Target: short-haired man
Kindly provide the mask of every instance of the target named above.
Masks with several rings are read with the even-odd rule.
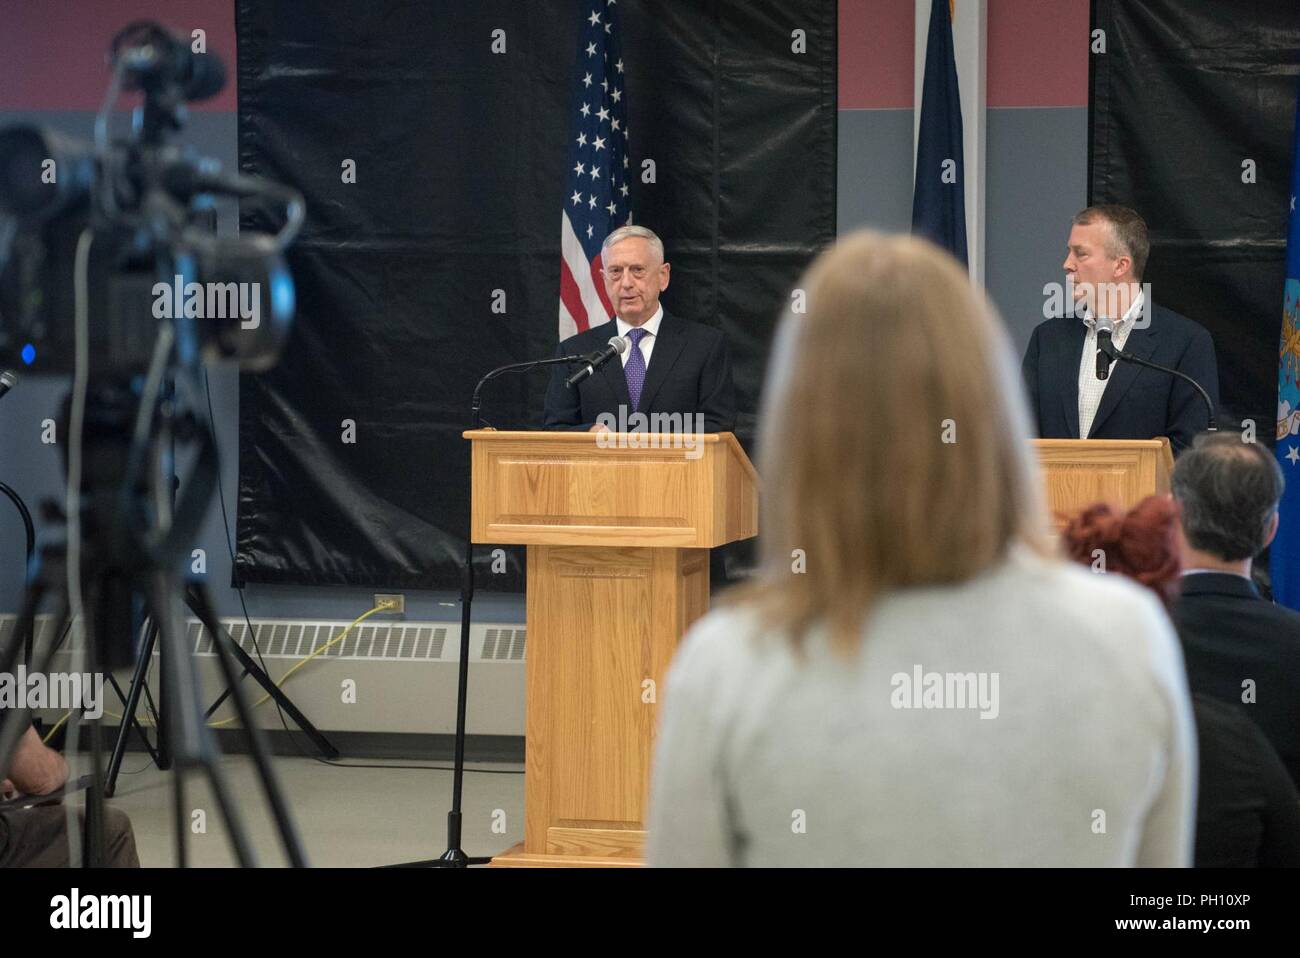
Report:
[[[621,363],[611,360],[574,388],[565,387],[564,381],[570,371],[561,365],[552,378],[545,399],[544,424],[547,429],[597,430],[605,427],[601,421],[625,422],[638,411],[653,423],[655,416],[676,416],[684,432],[721,432],[735,429],[736,403],[728,350],[720,330],[665,313],[659,295],[669,286],[670,272],[661,238],[644,226],[626,226],[613,231],[602,244],[603,280],[616,317],[613,323],[602,323],[561,342],[557,355],[578,355],[602,350],[614,334],[628,339],[630,346],[621,356]]]
[[[1300,785],[1300,614],[1262,599],[1251,577],[1252,562],[1276,536],[1284,480],[1276,460],[1262,444],[1243,442],[1239,433],[1208,433],[1197,437],[1193,446],[1179,458],[1173,474],[1172,491],[1181,508],[1184,575],[1174,617],[1182,638],[1191,691],[1239,704],[1270,740],[1296,783]]]
[[[1217,408],[1218,380],[1213,340],[1203,327],[1173,311],[1148,300],[1141,284],[1150,247],[1146,224],[1136,211],[1116,204],[1085,208],[1073,218],[1064,265],[1078,315],[1051,318],[1034,329],[1022,365],[1038,435],[1048,438],[1147,439],[1169,436],[1175,454],[1187,446],[1195,435],[1209,426],[1209,413],[1196,389],[1180,378],[1131,363],[1111,363],[1107,380],[1097,379],[1097,322],[1105,318],[1114,324],[1113,344],[1133,356],[1179,370],[1202,385]]]

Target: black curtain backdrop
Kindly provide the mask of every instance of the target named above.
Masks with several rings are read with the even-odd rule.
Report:
[[[1155,299],[1204,325],[1214,337],[1219,367],[1221,400],[1220,428],[1233,428],[1240,419],[1254,419],[1260,440],[1271,445],[1277,405],[1277,370],[1297,76],[1300,72],[1300,5],[1294,0],[1093,0],[1093,29],[1104,31],[1105,53],[1092,53],[1089,203],[1120,203],[1137,208],[1151,227],[1152,251],[1146,274]],[[1243,183],[1244,161],[1254,161],[1255,183]]]
[[[268,374],[241,377],[239,498],[235,579],[258,582],[444,589],[456,587],[468,518],[467,406],[479,375],[503,363],[551,355],[557,338],[560,219],[580,11],[591,3],[488,0],[418,3],[390,0],[305,5],[285,0],[241,0],[237,3],[240,168],[297,185],[307,198],[308,222],[289,258],[299,293],[296,325],[280,365]],[[732,350],[740,407],[739,437],[750,446],[771,332],[800,272],[835,233],[836,133],[836,3],[832,0],[631,0],[619,4],[633,170],[652,158],[657,182],[634,182],[635,219],[663,236],[674,272],[664,305],[675,313],[723,328]],[[536,373],[498,380],[486,389],[485,417],[498,428],[539,428],[545,375]],[[490,574],[490,549],[479,549],[484,589],[521,591],[524,547],[506,547],[507,574]],[[260,211],[245,205],[241,220],[246,227],[267,226]],[[355,160],[356,183],[342,183],[343,161]],[[355,443],[343,443],[344,419],[355,423]],[[504,291],[506,312],[492,312],[496,290]],[[505,53],[492,52],[496,30],[504,31]],[[807,52],[792,51],[801,30]]]

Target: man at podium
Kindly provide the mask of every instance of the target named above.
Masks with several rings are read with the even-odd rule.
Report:
[[[1151,301],[1149,285],[1141,282],[1150,248],[1147,227],[1139,213],[1125,206],[1105,205],[1086,208],[1074,217],[1064,266],[1079,316],[1052,317],[1035,328],[1022,363],[1037,434],[1043,438],[1151,439],[1168,436],[1175,454],[1191,444],[1193,437],[1209,426],[1209,411],[1195,387],[1174,375],[1123,361],[1098,360],[1099,336],[1106,336],[1104,320],[1110,320],[1112,344],[1126,354],[1180,371],[1201,385],[1217,408],[1218,384],[1214,346],[1208,331],[1190,319]]]
[[[615,314],[614,324],[603,323],[562,341],[556,355],[577,355],[602,351],[614,335],[626,338],[631,346],[578,384],[567,386],[565,380],[570,370],[557,366],[545,396],[544,427],[553,430],[595,430],[607,428],[605,422],[626,423],[634,413],[642,413],[648,421],[685,422],[686,429],[706,433],[733,431],[736,417],[736,403],[728,349],[720,330],[665,313],[659,296],[669,283],[670,271],[659,236],[643,226],[624,226],[612,232],[602,243],[603,284]]]

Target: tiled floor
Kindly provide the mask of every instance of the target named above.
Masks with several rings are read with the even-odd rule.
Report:
[[[328,766],[306,758],[277,758],[273,762],[311,865],[368,867],[435,858],[446,849],[446,817],[451,804],[452,772],[392,767],[405,764],[444,765],[440,762],[341,760],[385,767],[347,768]],[[112,805],[126,811],[133,823],[142,866],[173,866],[175,859],[171,772],[159,772],[142,753],[128,754]],[[523,839],[523,774],[466,773],[463,795],[463,849],[470,856],[491,856]],[[236,797],[259,865],[284,865],[286,861],[249,757],[237,755],[222,758],[232,794]],[[235,862],[226,827],[201,772],[186,776],[186,807],[191,810],[190,866],[232,866]],[[522,773],[522,765],[477,763],[466,768]],[[193,830],[206,823],[206,831]]]

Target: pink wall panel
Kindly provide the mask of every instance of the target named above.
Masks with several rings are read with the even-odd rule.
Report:
[[[220,95],[193,108],[232,112],[236,109],[234,0],[168,0],[164,5],[155,0],[28,0],[6,4],[0,29],[0,62],[3,66],[3,81],[0,85],[0,109],[29,110],[98,110],[111,76],[105,58],[111,36],[135,19],[152,19],[187,37],[194,28],[206,30],[207,50],[218,53],[227,67],[227,85]]]
[[[839,109],[910,109],[914,103],[914,0],[840,0],[838,16],[839,38]]]
[[[1088,0],[988,0],[987,41],[987,104],[989,108],[1010,107],[1086,107],[1088,103],[1088,74],[1090,7]]]
[[[988,107],[1087,107],[1088,98],[1089,0],[988,0],[987,99]],[[914,32],[914,0],[839,0],[839,109],[909,109],[913,107]]]

